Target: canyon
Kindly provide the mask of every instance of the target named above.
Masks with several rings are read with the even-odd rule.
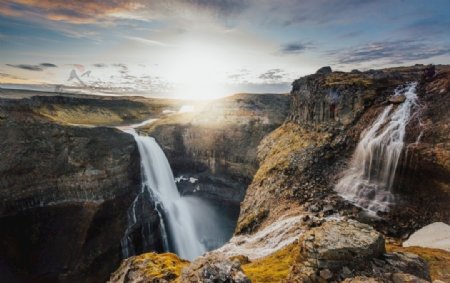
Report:
[[[97,97],[85,95],[59,95],[21,91],[0,90],[0,195],[0,271],[9,282],[105,282],[109,277],[111,282],[308,282],[370,282],[407,280],[449,280],[448,254],[424,249],[413,250],[425,259],[406,253],[409,249],[400,245],[415,231],[433,222],[450,223],[450,144],[449,140],[450,66],[436,66],[432,74],[428,66],[419,65],[378,70],[339,72],[327,67],[293,82],[291,94],[241,94],[206,102],[149,99],[138,97]],[[152,136],[167,157],[181,197],[198,197],[229,218],[225,245],[189,262],[167,252],[162,235],[162,227],[155,198],[142,192],[142,158],[135,137],[116,128],[141,122],[148,119],[158,119],[135,128],[138,136]],[[356,159],[355,152],[370,128],[380,120],[380,128],[388,124],[382,117],[389,106],[389,113],[408,104],[408,92],[395,93],[415,82],[414,93],[418,97],[403,125],[402,144],[389,186],[389,192],[395,197],[381,209],[367,206],[343,195],[339,185]],[[134,246],[134,253],[123,256],[123,237],[125,233]],[[134,222],[129,226],[130,208],[137,207],[133,212]],[[348,258],[356,254],[360,255],[353,264]],[[182,111],[186,105],[193,105],[193,111]]]

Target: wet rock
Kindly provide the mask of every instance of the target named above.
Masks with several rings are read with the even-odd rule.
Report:
[[[199,282],[210,283],[250,283],[251,281],[247,277],[242,270],[239,261],[232,261],[216,254],[210,254],[199,258],[183,271],[180,281],[182,283],[195,283]]]
[[[399,104],[403,103],[406,99],[406,96],[404,95],[397,95],[389,97],[388,101],[393,104]]]

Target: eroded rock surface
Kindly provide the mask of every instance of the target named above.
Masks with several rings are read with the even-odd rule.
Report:
[[[199,282],[208,283],[249,283],[251,282],[243,272],[240,265],[239,261],[232,261],[224,257],[216,255],[207,255],[201,257],[196,260],[182,272],[180,282],[185,283],[195,283]]]
[[[430,278],[427,264],[417,255],[409,253],[397,253],[385,254],[384,240],[381,234],[375,231],[371,226],[354,221],[330,221],[305,233],[299,240],[300,252],[297,263],[293,267],[291,273],[285,282],[305,282],[338,281],[351,278],[344,282],[362,282],[366,277],[375,282],[404,282],[400,278],[419,278],[425,282],[429,282]]]

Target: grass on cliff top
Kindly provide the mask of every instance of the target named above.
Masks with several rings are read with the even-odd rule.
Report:
[[[250,278],[253,283],[273,283],[282,282],[282,280],[286,279],[290,272],[290,269],[294,262],[295,261],[298,248],[298,244],[291,244],[280,250],[268,256],[243,265],[242,264],[242,268],[247,276]]]
[[[368,86],[372,84],[373,84],[373,80],[368,77],[364,74],[360,73],[348,73],[338,72],[334,72],[326,76],[325,83],[327,86],[342,85],[353,85]]]
[[[137,256],[133,259],[133,266],[139,266],[139,270],[141,270],[145,277],[150,280],[152,280],[147,282],[178,282],[178,278],[179,278],[183,269],[184,268],[189,265],[189,261],[181,259],[176,255],[172,253],[156,254],[158,253],[146,253],[141,255]]]
[[[291,156],[296,152],[309,146],[315,146],[323,144],[328,138],[330,134],[315,132],[311,132],[306,130],[299,125],[291,122],[288,122],[279,127],[263,139],[258,148],[258,158],[263,161],[261,164],[259,169],[254,177],[254,180],[262,180],[272,170],[282,171],[290,166],[292,161]]]
[[[432,280],[440,280],[446,282],[450,282],[450,253],[444,250],[419,247],[402,247],[397,245],[387,244],[386,247],[387,252],[408,252],[416,254],[423,258],[428,264],[430,269],[430,273]]]

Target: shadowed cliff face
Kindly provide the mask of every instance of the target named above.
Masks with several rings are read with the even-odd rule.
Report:
[[[394,184],[394,192],[400,196],[400,200],[392,210],[374,223],[380,230],[389,235],[402,236],[433,221],[450,222],[450,216],[445,206],[449,204],[448,127],[448,115],[443,109],[448,106],[449,96],[448,77],[449,71],[447,67],[438,67],[438,75],[431,78],[423,76],[424,66],[415,66],[371,71],[360,73],[344,73],[340,72],[320,73],[300,78],[294,82],[291,94],[292,103],[289,116],[284,124],[264,138],[258,148],[259,169],[247,191],[245,199],[241,206],[241,212],[236,233],[251,233],[287,214],[306,212],[316,216],[338,213],[361,219],[360,209],[343,200],[332,190],[346,167],[363,131],[368,128],[388,103],[388,98],[393,94],[396,87],[411,81],[420,81],[418,91],[420,107],[417,114],[413,116],[406,129],[405,149],[401,157]],[[415,144],[420,134],[420,142]]]
[[[160,120],[140,130],[156,138],[164,150],[167,156],[175,175],[186,177],[179,180],[178,187],[185,194],[195,194],[222,202],[226,201],[237,204],[243,199],[246,189],[258,167],[256,156],[257,145],[265,135],[280,125],[286,116],[288,107],[288,96],[276,94],[239,94],[230,97],[205,103],[197,107],[194,112],[174,115]],[[196,179],[188,179],[192,176]]]
[[[105,280],[121,259],[120,241],[126,226],[126,211],[140,188],[140,163],[138,151],[134,140],[131,136],[111,128],[81,128],[56,124],[30,110],[29,101],[16,101],[0,100],[0,228],[0,264],[2,270],[10,270],[4,274],[11,274],[11,282],[29,282],[100,282]]]

